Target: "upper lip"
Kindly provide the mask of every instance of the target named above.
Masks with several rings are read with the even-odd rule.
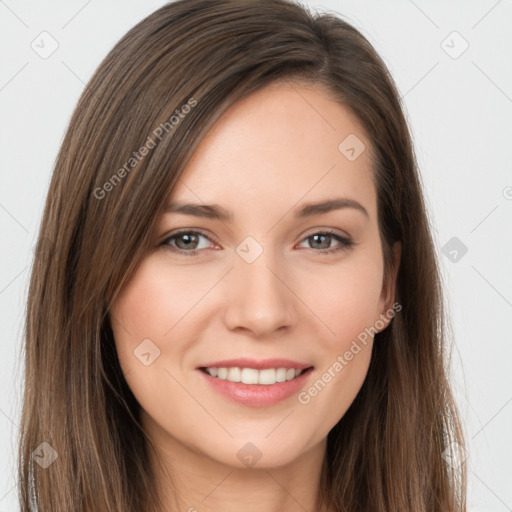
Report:
[[[278,358],[259,360],[247,358],[242,358],[238,359],[234,359],[211,362],[198,366],[198,368],[227,367],[238,367],[243,368],[264,369],[277,368],[298,369],[305,369],[310,367],[313,365],[306,363],[302,363],[288,359]]]

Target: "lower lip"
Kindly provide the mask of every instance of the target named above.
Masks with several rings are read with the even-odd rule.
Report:
[[[313,368],[309,368],[292,380],[270,385],[260,385],[237,383],[222,379],[219,379],[211,376],[203,370],[198,370],[206,379],[208,383],[213,389],[237,403],[252,407],[267,407],[278,403],[298,393],[303,386]]]

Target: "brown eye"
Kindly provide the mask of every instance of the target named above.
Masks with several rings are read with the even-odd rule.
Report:
[[[163,241],[161,245],[167,246],[170,250],[184,254],[190,255],[194,255],[198,253],[200,249],[208,248],[211,244],[203,244],[201,248],[201,238],[209,241],[209,238],[197,231],[181,231],[170,236]]]

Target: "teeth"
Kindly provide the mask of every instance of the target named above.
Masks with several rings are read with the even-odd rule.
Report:
[[[236,367],[231,367],[228,372],[227,379],[228,380],[232,382],[240,382],[242,379],[242,374],[240,368]]]
[[[258,370],[249,368],[243,368],[241,374],[242,372],[242,382],[245,384],[258,384],[258,374],[259,374]]]
[[[264,369],[257,372],[259,373],[258,378],[258,384],[266,385],[270,385],[276,383],[276,370],[274,369]],[[294,375],[295,377],[295,372],[293,369]]]
[[[257,370],[252,368],[226,367],[212,367],[205,370],[210,376],[233,382],[240,382],[247,384],[274,385],[273,384],[287,381],[299,376],[304,371],[299,369],[290,369],[282,368]]]
[[[276,372],[276,381],[279,382],[283,382],[287,380],[286,377],[287,372],[285,368],[278,368]]]

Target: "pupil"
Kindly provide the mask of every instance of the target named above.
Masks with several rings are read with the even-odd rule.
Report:
[[[317,240],[318,242],[318,238],[324,238],[324,241],[329,239],[331,237],[328,235],[313,235],[312,239],[313,238],[316,244]],[[329,243],[325,244],[321,247],[318,248],[325,249],[329,248]]]
[[[180,248],[190,248],[192,243],[197,242],[197,237],[196,235],[184,234],[185,235],[180,235],[177,240],[177,244]],[[186,243],[181,247],[180,246],[180,242],[183,240],[188,240],[188,243]]]

